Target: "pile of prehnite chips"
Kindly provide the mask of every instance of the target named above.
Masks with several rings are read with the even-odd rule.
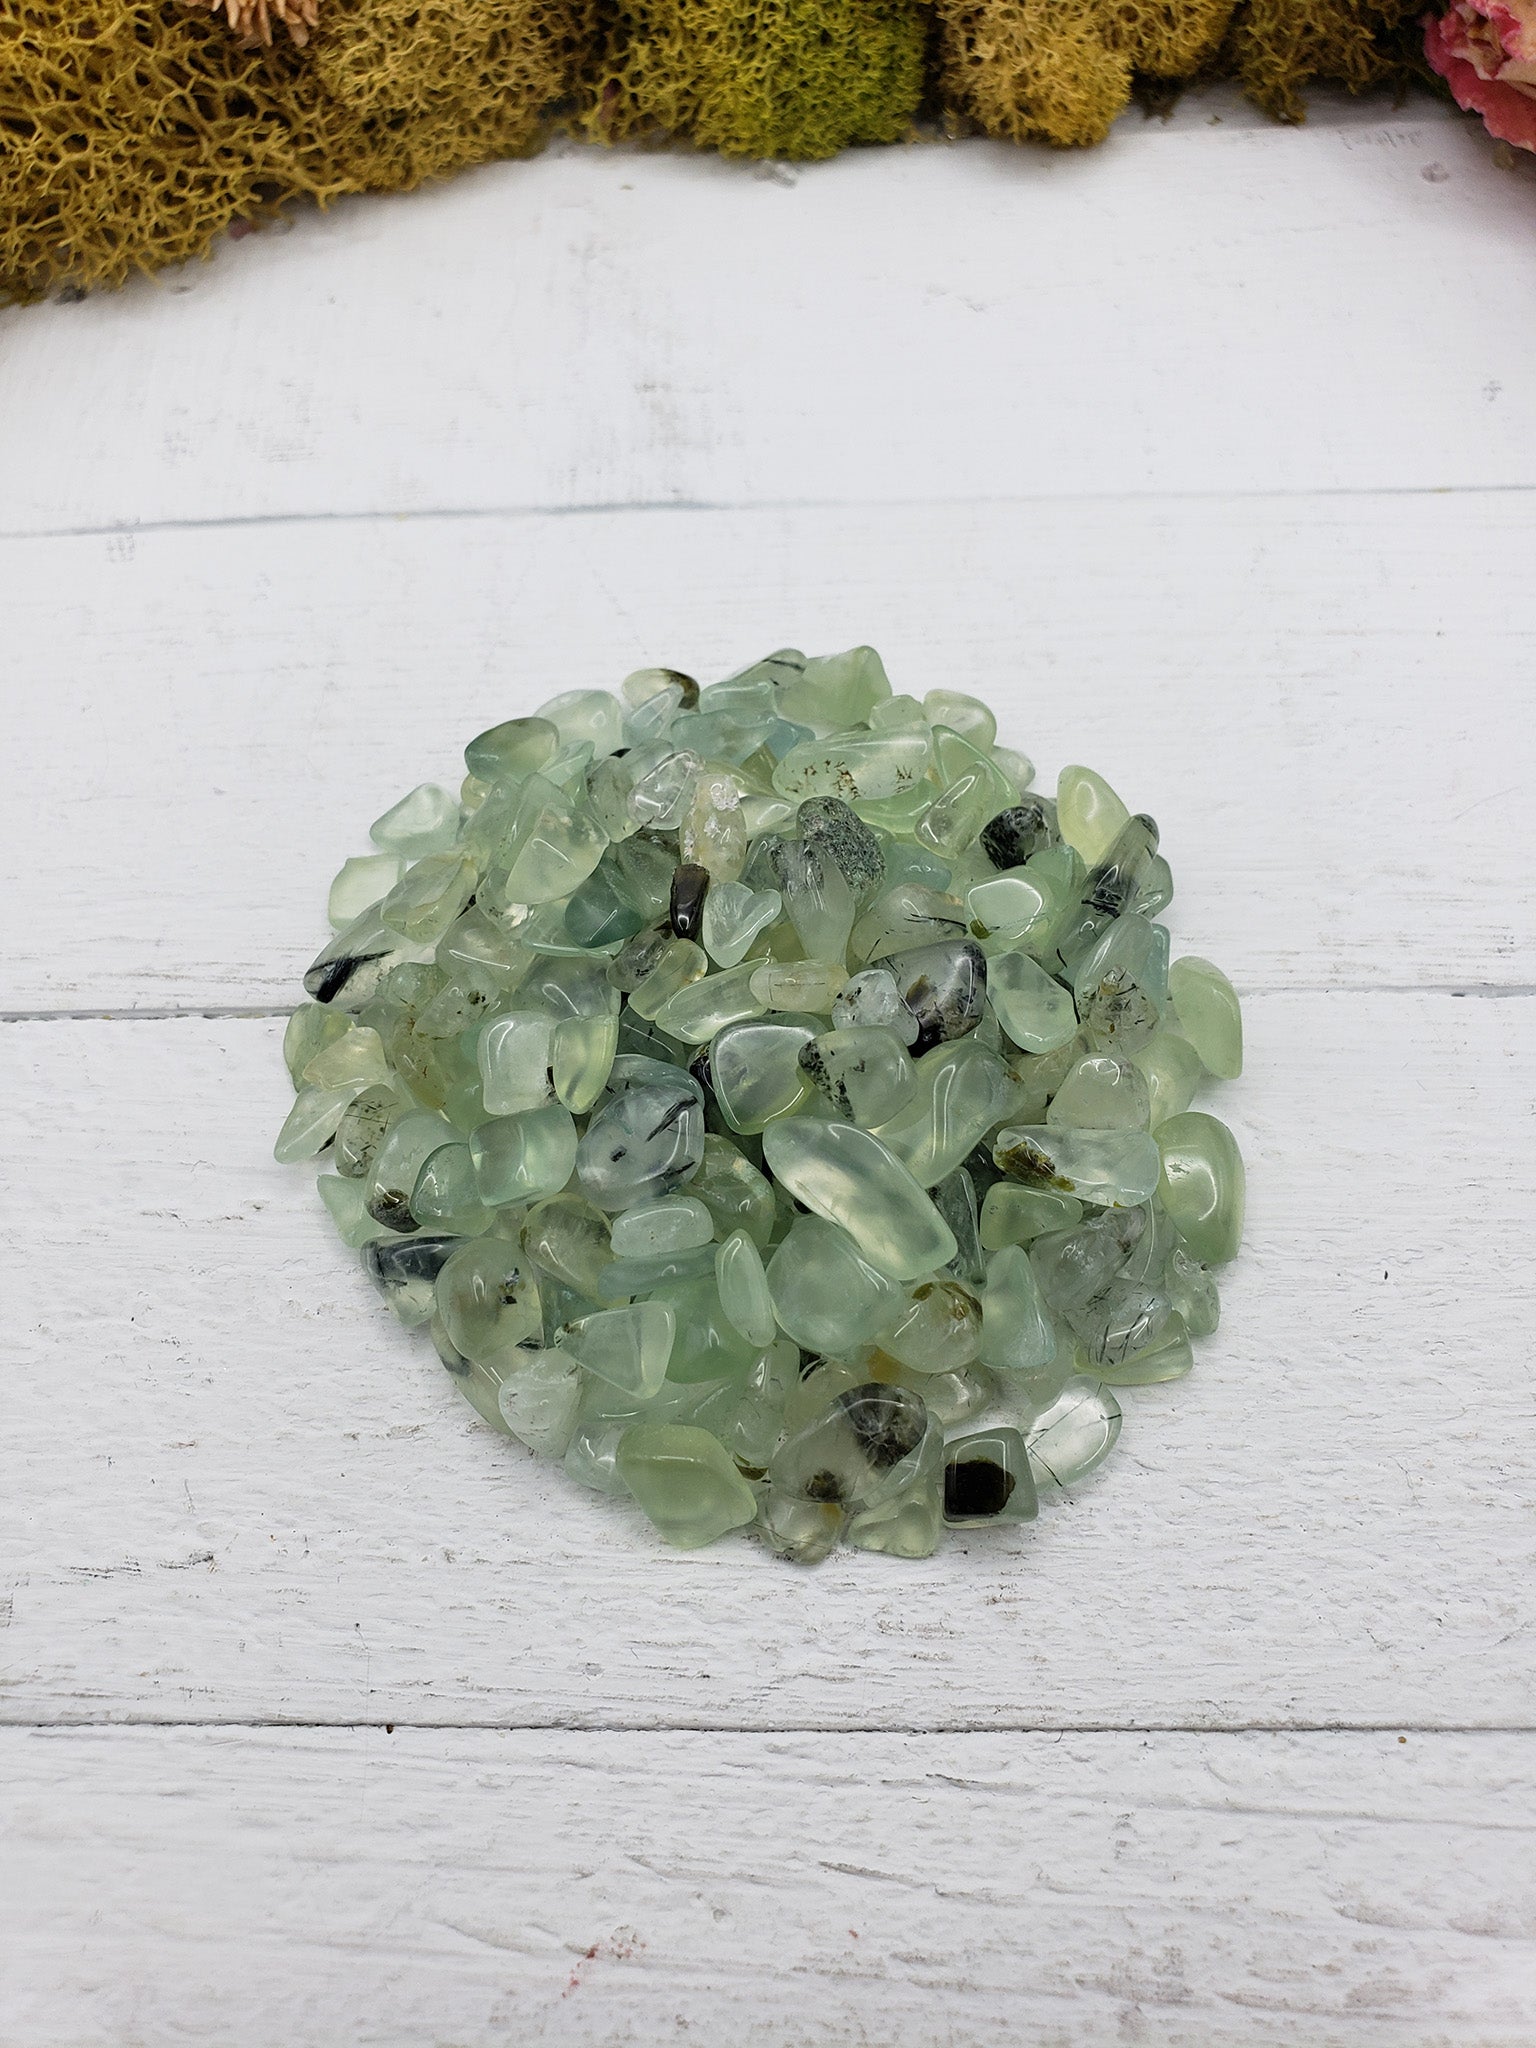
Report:
[[[326,1207],[404,1323],[428,1324],[442,1362],[478,1413],[589,1487],[635,1500],[667,1543],[686,1548],[753,1526],[779,1554],[816,1562],[839,1542],[913,1558],[931,1553],[944,1531],[1033,1518],[1039,1490],[1079,1480],[1112,1450],[1122,1422],[1113,1387],[1175,1379],[1218,1319],[1210,1266],[1233,1258],[1242,1226],[1243,1166],[1228,1128],[1189,1106],[1201,1076],[1239,1073],[1242,1029],[1232,986],[1203,959],[1171,960],[1161,913],[1173,892],[1156,825],[1083,767],[1063,770],[1055,799],[1031,793],[1031,763],[996,742],[993,713],[968,694],[894,695],[874,650],[810,658],[786,649],[709,688],[664,668],[631,674],[620,692],[571,691],[472,740],[461,791],[419,786],[372,826],[375,853],[346,862],[329,895],[336,937],[311,967],[284,1049],[299,1094],[276,1147],[279,1159],[320,1158]]]

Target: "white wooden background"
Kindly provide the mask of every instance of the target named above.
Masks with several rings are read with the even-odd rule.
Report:
[[[1480,132],[1433,105],[1322,106],[1306,132],[1274,130],[1219,98],[1078,156],[938,145],[796,170],[562,151],[405,199],[342,206],[153,287],[0,316],[0,1130],[6,1443],[0,1593],[0,2043],[9,2048],[756,2041],[766,2048],[1529,2048],[1536,2034],[1532,1388],[1536,983],[1530,567],[1536,535],[1536,178],[1499,171]],[[285,1105],[279,1016],[322,933],[325,882],[375,814],[492,720],[659,660],[711,676],[785,639],[816,649],[877,642],[899,687],[977,689],[1044,771],[1085,758],[1160,819],[1178,880],[1177,940],[1224,962],[1247,1000],[1250,1071],[1219,1100],[1250,1156],[1251,1235],[1194,1378],[1130,1395],[1117,1458],[1021,1536],[960,1541],[918,1566],[849,1554],[802,1575],[739,1543],[686,1559],[478,1427],[430,1356],[397,1331],[270,1142]]]

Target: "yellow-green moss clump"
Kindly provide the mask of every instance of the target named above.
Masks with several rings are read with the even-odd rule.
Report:
[[[1418,0],[1198,0],[596,0],[319,0],[316,31],[303,49],[281,34],[270,47],[246,49],[224,19],[184,0],[0,0],[0,300],[34,298],[63,284],[92,288],[204,254],[235,221],[263,219],[289,200],[404,189],[475,163],[532,151],[556,113],[592,137],[682,142],[734,156],[819,159],[851,144],[892,142],[907,135],[919,106],[989,135],[1070,145],[1100,141],[1139,83],[1234,75],[1261,106],[1283,119],[1299,119],[1306,85],[1336,79],[1357,90],[1406,71]]]
[[[1355,93],[1387,81],[1401,81],[1424,67],[1417,63],[1421,0],[1295,0],[1252,0],[1237,9],[1221,67],[1239,79],[1246,92],[1264,111],[1281,120],[1297,122],[1304,118],[1303,91],[1316,81],[1339,82]]]
[[[905,0],[618,0],[610,9],[600,66],[582,121],[587,132],[609,142],[629,138],[682,139],[729,156],[792,159],[828,158],[850,144],[892,142],[906,135],[924,91],[925,11]]]
[[[593,47],[592,0],[325,0],[318,34],[303,51],[280,37],[271,48],[243,49],[222,19],[164,0],[8,0],[0,9],[0,300],[34,298],[64,283],[92,288],[204,254],[234,220],[260,218],[292,198],[332,199],[342,193],[401,189],[491,157],[520,154],[536,146],[546,108],[569,94]]]

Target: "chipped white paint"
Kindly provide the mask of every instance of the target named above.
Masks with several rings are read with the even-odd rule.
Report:
[[[1536,2033],[1530,1871],[1535,1456],[1529,1427],[1536,913],[1528,859],[1531,635],[1509,592],[1533,536],[1532,186],[1497,174],[1468,126],[1423,105],[1290,134],[1190,113],[1078,159],[970,148],[853,157],[784,182],[693,160],[559,156],[257,238],[163,288],[1,318],[0,554],[6,801],[0,808],[0,1012],[0,1195],[7,1479],[0,1511],[0,2048],[228,2041],[241,2048],[734,2040],[776,2048],[1526,2048]],[[319,938],[325,881],[374,814],[494,717],[660,658],[709,673],[788,635],[813,647],[876,638],[902,686],[974,685],[1047,771],[1083,755],[1162,819],[1178,882],[1177,943],[1218,956],[1249,995],[1250,1072],[1216,1097],[1251,1159],[1251,1235],[1192,1379],[1131,1394],[1117,1458],[1034,1528],[908,1568],[851,1554],[801,1575],[736,1542],[685,1560],[476,1424],[425,1347],[397,1330],[270,1143],[286,1094],[272,1019],[58,1015],[276,1006]]]

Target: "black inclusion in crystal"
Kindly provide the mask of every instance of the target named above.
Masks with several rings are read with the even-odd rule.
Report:
[[[1051,844],[1052,833],[1049,818],[1042,803],[1036,799],[1028,799],[1023,803],[998,813],[982,829],[979,841],[993,867],[1004,870],[1019,866],[1033,854]]]
[[[700,864],[685,862],[677,867],[673,876],[670,895],[670,919],[673,932],[680,938],[697,942],[702,928],[703,911],[710,884],[710,872]]]
[[[972,1458],[952,1462],[946,1466],[944,1476],[944,1513],[951,1521],[998,1516],[1006,1507],[1015,1486],[1014,1476],[992,1459]]]
[[[907,1456],[920,1443],[926,1423],[926,1412],[921,1398],[905,1389],[871,1381],[840,1396],[838,1404],[854,1432],[866,1458],[875,1469],[885,1470]]]

